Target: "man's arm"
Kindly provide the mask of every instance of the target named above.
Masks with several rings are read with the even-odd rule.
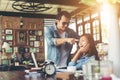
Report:
[[[56,41],[56,45],[60,45],[66,42],[71,43],[69,44],[73,44],[77,41],[79,41],[77,39],[73,38],[57,38]]]

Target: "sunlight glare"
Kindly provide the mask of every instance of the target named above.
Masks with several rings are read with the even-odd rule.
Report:
[[[109,24],[110,20],[109,22],[110,18],[110,14],[111,16],[110,12],[111,14],[110,5],[106,3],[105,4],[104,3],[102,7],[101,5],[102,10],[101,11],[101,19],[102,23]]]

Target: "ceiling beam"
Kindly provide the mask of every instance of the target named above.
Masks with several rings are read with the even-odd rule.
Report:
[[[85,9],[88,9],[90,6],[88,6],[86,5],[86,6],[83,6],[83,4],[81,4],[81,7],[78,8],[77,9],[71,12],[71,14],[73,16],[77,15],[79,13],[85,10]],[[81,7],[82,7],[82,8]]]
[[[14,16],[18,17],[22,16],[23,17],[36,18],[46,18],[55,19],[56,17],[56,15],[44,14],[37,14],[33,13],[35,14],[29,13],[24,13],[16,12],[12,12],[0,11],[0,15],[5,16]]]

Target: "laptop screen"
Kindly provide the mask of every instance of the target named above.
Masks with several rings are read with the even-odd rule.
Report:
[[[36,68],[38,68],[38,66],[37,61],[35,57],[35,55],[32,51],[31,55]]]

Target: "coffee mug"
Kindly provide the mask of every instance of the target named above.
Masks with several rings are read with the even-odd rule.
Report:
[[[76,70],[76,66],[68,66],[67,69],[68,72],[75,72]]]

